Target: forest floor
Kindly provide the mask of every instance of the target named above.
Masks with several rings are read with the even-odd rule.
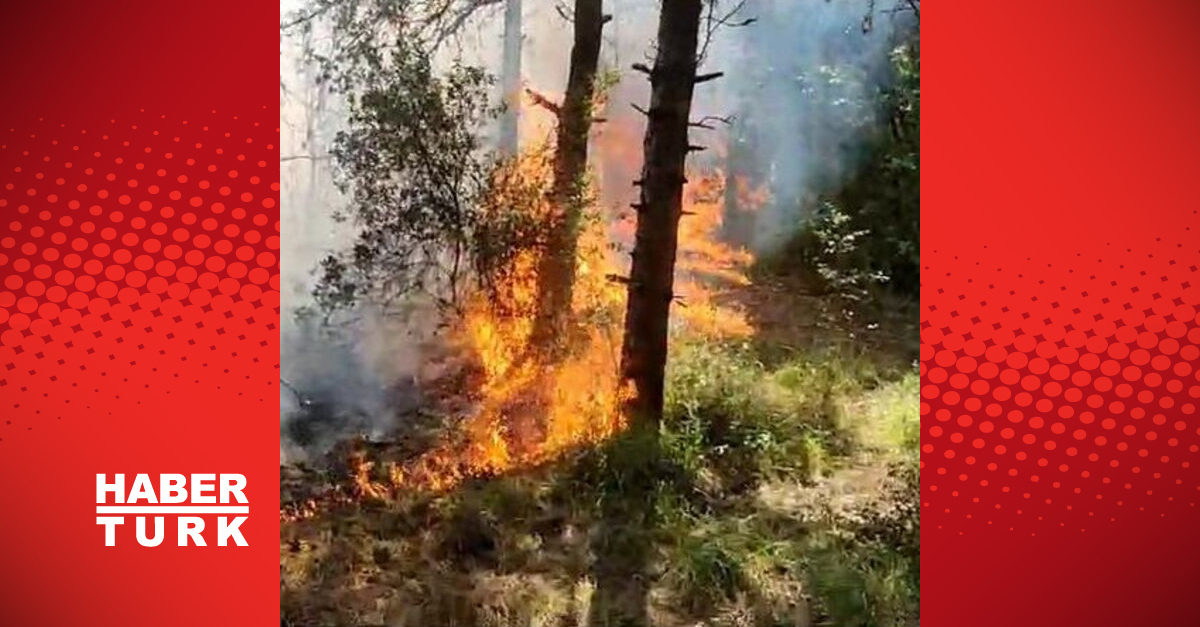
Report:
[[[622,531],[645,534],[652,548],[648,568],[650,621],[655,626],[897,626],[919,625],[919,505],[917,501],[918,379],[915,367],[917,333],[911,307],[890,306],[874,331],[848,331],[844,325],[822,323],[827,302],[793,280],[773,277],[728,295],[752,313],[757,334],[745,342],[723,342],[681,339],[673,343],[662,445],[668,468],[654,494],[655,528]],[[605,504],[621,497],[604,465],[632,444],[619,437],[597,449],[581,450],[547,465],[504,476],[474,479],[445,494],[408,494],[388,501],[354,500],[306,519],[281,523],[281,620],[288,627],[424,626],[469,627],[589,626],[588,609],[597,585],[596,538],[623,523],[604,518]],[[302,501],[316,491],[346,486],[352,479],[338,459],[322,465],[281,467],[281,498],[285,504]],[[366,454],[379,462],[398,453],[376,444]]]

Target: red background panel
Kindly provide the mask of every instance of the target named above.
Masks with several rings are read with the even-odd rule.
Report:
[[[2,625],[269,625],[278,619],[276,560],[279,267],[278,117],[276,111],[278,5],[264,2],[179,3],[138,1],[9,3],[0,4],[0,304],[0,602]],[[249,519],[241,528],[249,547],[215,547],[215,516],[206,516],[208,547],[175,547],[175,518],[167,515],[164,544],[146,549],[134,541],[134,515],[117,531],[117,547],[104,547],[104,529],[95,522],[95,474],[149,473],[242,473],[248,479]]]
[[[0,56],[5,67],[0,79],[5,96],[2,110],[37,116],[54,112],[101,119],[142,107],[180,115],[233,106],[238,108],[273,103],[277,96],[279,3],[250,0],[246,1],[162,2],[151,0],[124,0],[120,2],[87,2],[79,0],[48,0],[41,2],[0,2]]]
[[[924,13],[925,89],[922,228],[922,618],[925,625],[1065,625],[1193,624],[1199,602],[1190,594],[1200,545],[1193,530],[1200,521],[1200,422],[1195,409],[1200,400],[1200,218],[1195,197],[1196,147],[1200,138],[1200,50],[1195,42],[1200,4],[1181,2],[1018,1],[929,3]]]

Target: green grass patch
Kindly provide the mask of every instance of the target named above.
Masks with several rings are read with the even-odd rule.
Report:
[[[903,627],[914,624],[919,611],[919,509],[916,501],[917,373],[879,372],[865,360],[834,353],[796,354],[767,366],[746,345],[680,342],[673,346],[664,420],[657,431],[630,432],[558,462],[514,475],[475,480],[442,497],[412,495],[385,505],[367,505],[285,528],[280,565],[284,616],[295,625],[585,625],[611,573],[637,570],[649,585],[650,623],[661,626],[830,624],[849,627]]]

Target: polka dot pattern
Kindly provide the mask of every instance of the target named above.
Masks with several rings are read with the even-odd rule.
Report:
[[[1030,534],[1052,529],[1081,533],[1097,525],[1119,525],[1136,517],[1194,514],[1200,495],[1200,474],[1192,467],[1200,458],[1200,360],[1200,287],[1200,252],[1187,231],[1174,242],[1161,238],[1137,248],[1109,243],[1096,259],[1085,260],[1080,252],[1074,264],[1046,263],[1030,256],[1018,267],[987,267],[986,251],[978,259],[936,254],[924,256],[919,356],[923,525],[959,533],[986,528]]]

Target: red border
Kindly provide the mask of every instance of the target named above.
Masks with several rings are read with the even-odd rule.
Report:
[[[1125,3],[1099,2],[938,3],[924,12],[925,93],[922,234],[922,430],[923,622],[927,625],[1089,625],[1186,624],[1194,622],[1194,596],[1185,593],[1200,546],[1194,534],[1200,497],[1200,421],[1196,414],[1200,289],[1200,224],[1193,199],[1198,93],[1194,2]]]
[[[278,124],[275,106],[277,5],[239,2],[167,3],[138,0],[119,4],[79,2],[6,3],[0,9],[0,296],[0,533],[0,623],[8,625],[264,625],[278,619],[278,594],[274,584],[278,506],[276,452],[279,288]],[[95,523],[95,475],[170,473],[244,473],[251,513],[242,530],[249,547],[176,547],[174,518],[166,520],[167,541],[155,549],[137,546],[129,516],[114,547],[104,547],[104,529]]]

